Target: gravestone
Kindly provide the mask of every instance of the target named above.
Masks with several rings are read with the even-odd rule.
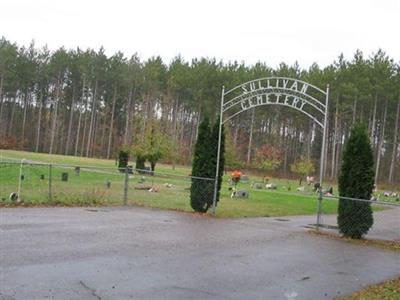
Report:
[[[78,166],[75,167],[75,172],[78,177],[80,174],[80,167]]]
[[[152,172],[150,167],[145,167],[141,170],[137,170],[139,174],[147,174],[152,175],[153,172]]]
[[[386,197],[396,197],[398,196],[396,192],[390,191],[384,191],[383,195]]]
[[[306,176],[306,181],[308,185],[310,185],[314,183],[315,181],[315,177],[313,176]]]
[[[17,201],[18,199],[18,194],[14,192],[12,192],[9,197],[10,200],[13,201]]]
[[[301,186],[297,188],[297,191],[301,192],[305,192],[306,189],[305,186]]]
[[[134,187],[134,189],[139,190],[149,190],[153,187],[149,185],[145,185],[141,183],[138,184],[137,183]]]
[[[61,175],[61,180],[65,182],[69,181],[68,180],[68,173],[67,172],[63,172]]]
[[[254,183],[253,187],[256,189],[263,189],[263,184],[261,183]]]
[[[130,166],[127,166],[128,170],[128,174],[134,174],[133,170],[133,166],[132,165],[128,165]]]
[[[277,185],[272,183],[268,183],[267,185],[266,183],[266,188],[268,189],[272,189],[273,190],[277,189]]]
[[[234,197],[237,198],[248,198],[249,196],[249,192],[246,190],[239,190],[235,192],[234,193]]]
[[[249,181],[249,177],[246,175],[241,176],[241,179],[239,179],[243,182],[241,183],[248,183]]]

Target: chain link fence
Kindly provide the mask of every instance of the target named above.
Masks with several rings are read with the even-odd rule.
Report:
[[[320,212],[317,218],[317,229],[324,231],[338,233],[342,233],[340,228],[347,227],[345,228],[362,227],[369,228],[369,223],[373,225],[368,231],[365,237],[369,239],[387,240],[400,242],[400,206],[398,203],[360,199],[335,196],[328,196],[324,195],[320,201]],[[338,219],[338,211],[340,204],[345,211],[351,205],[351,212],[343,218]],[[332,213],[333,205],[335,208],[336,213]],[[372,214],[370,213],[372,209]]]
[[[0,165],[0,205],[80,205],[84,206],[97,205],[135,205],[182,210],[190,210],[190,193],[197,193],[197,197],[202,197],[207,203],[212,203],[212,192],[206,192],[213,189],[215,181],[211,178],[203,178],[155,172],[148,170],[140,170],[129,167],[120,169],[111,167],[101,167],[39,163],[31,161],[1,160]]]
[[[211,207],[212,205],[215,180],[211,178],[204,178],[156,172],[149,170],[138,170],[130,167],[126,168],[84,166],[40,163],[26,160],[3,159],[0,162],[0,205],[6,206],[19,205],[63,205],[67,206],[116,205],[140,205],[157,208],[193,211],[190,204],[191,196]],[[366,200],[334,196],[320,195],[323,199],[319,201],[319,207],[316,226],[320,230],[331,232],[340,233],[337,213],[340,201],[353,204],[356,208],[341,222],[348,227],[359,226],[356,220],[364,219],[367,223],[372,218],[373,224],[365,237],[372,239],[382,239],[400,242],[400,204],[394,200],[390,202]],[[365,208],[365,203],[372,208],[372,215]]]

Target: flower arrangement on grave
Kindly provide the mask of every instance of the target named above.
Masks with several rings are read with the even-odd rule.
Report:
[[[239,170],[235,170],[235,171],[231,173],[231,181],[234,183],[235,187],[240,180],[242,175],[242,174]]]

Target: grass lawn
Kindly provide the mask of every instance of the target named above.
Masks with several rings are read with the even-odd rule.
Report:
[[[1,162],[1,157],[10,158],[19,160],[23,159],[30,160],[37,162],[51,163],[71,165],[75,165],[97,167],[112,168],[116,167],[116,163],[115,159],[106,160],[108,159],[89,158],[76,156],[56,155],[55,154],[51,155],[42,153],[38,153],[22,151],[10,150],[0,150],[0,160]],[[157,164],[156,168],[157,172],[164,173],[170,173],[187,176],[191,171],[190,167],[184,166],[175,166],[175,169],[173,170],[171,165]],[[130,164],[134,164],[134,162],[130,162]]]
[[[349,296],[341,297],[336,299],[345,300],[393,300],[400,299],[400,277],[375,285],[372,285]]]
[[[18,192],[20,165],[16,164],[4,164],[5,158],[20,159],[24,158],[28,161],[70,165],[70,167],[52,166],[51,198],[49,194],[49,165],[24,165],[22,173],[25,179],[21,182],[20,195],[24,205],[121,205],[123,200],[125,175],[120,173],[116,169],[115,160],[110,160],[57,155],[51,155],[9,150],[0,150],[0,175],[0,205],[11,205],[9,198],[10,192]],[[230,198],[229,186],[226,178],[222,186],[221,197],[217,210],[217,217],[256,217],[298,215],[310,215],[316,213],[317,197],[313,192],[295,192],[298,182],[293,180],[273,179],[269,181],[278,184],[278,190],[257,190],[250,187],[250,182],[261,181],[261,177],[251,176],[249,183],[239,183],[238,189],[246,189],[250,191],[250,198]],[[163,209],[172,209],[193,212],[189,200],[189,188],[191,183],[189,179],[184,177],[190,173],[190,166],[178,166],[174,169],[169,165],[157,164],[156,171],[160,173],[173,174],[169,176],[149,176],[135,175],[129,177],[128,203]],[[337,201],[324,201],[324,213],[335,213],[337,209]],[[154,186],[159,192],[150,192],[146,190],[137,190],[141,185]],[[61,181],[61,175],[64,171],[68,173],[69,177],[67,182]],[[79,177],[75,172],[73,166],[81,166]],[[287,189],[291,185],[291,192]],[[84,166],[92,167],[90,170]]]

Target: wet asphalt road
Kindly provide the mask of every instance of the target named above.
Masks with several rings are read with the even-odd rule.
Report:
[[[0,210],[0,299],[332,299],[337,296],[348,294],[363,287],[400,274],[400,254],[369,247],[359,246],[308,234],[298,221],[282,221],[272,218],[244,219],[217,219],[190,214],[133,207],[122,208],[33,208]]]

